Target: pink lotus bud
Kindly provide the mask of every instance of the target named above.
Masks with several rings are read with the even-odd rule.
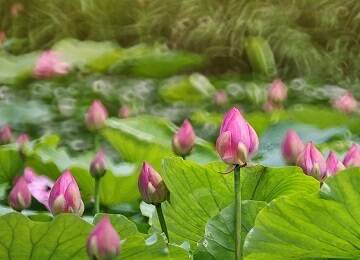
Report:
[[[105,154],[103,150],[99,150],[95,156],[95,157],[91,163],[90,166],[90,171],[91,175],[95,178],[100,178],[105,175],[106,171],[105,160]]]
[[[327,172],[327,176],[331,176],[336,174],[337,172],[342,170],[346,168],[345,167],[342,162],[338,160],[336,155],[334,152],[330,152],[327,158],[326,163]]]
[[[53,187],[50,192],[49,199],[49,207],[52,214],[55,215],[62,213],[74,213],[80,216],[82,215],[84,210],[84,206],[78,186],[75,180],[69,171],[65,171],[56,181]]]
[[[14,209],[18,211],[20,211],[29,207],[30,207],[31,203],[31,194],[27,186],[27,184],[24,177],[20,176],[16,181],[9,195],[9,205]]]
[[[20,134],[16,140],[16,143],[19,148],[21,148],[25,145],[30,142],[30,138],[27,134],[23,133],[24,134]]]
[[[35,76],[39,78],[50,78],[52,77],[65,75],[69,73],[70,69],[70,65],[62,60],[60,56],[57,52],[53,51],[49,50],[51,51],[44,51],[37,60],[34,72]]]
[[[216,143],[216,148],[220,156],[225,163],[230,164],[238,164],[242,165],[246,163],[248,159],[256,153],[258,148],[259,142],[258,137],[255,131],[251,126],[242,116],[240,112],[237,108],[233,108],[225,114],[223,122],[221,126],[220,133]]]
[[[194,131],[190,122],[186,119],[173,137],[172,144],[172,146],[174,153],[180,156],[186,156],[190,154],[195,144],[195,142],[196,136]]]
[[[0,129],[0,145],[3,144],[7,144],[11,142],[12,135],[12,131],[9,125],[6,125]]]
[[[104,127],[106,119],[107,119],[108,115],[106,108],[103,105],[100,100],[95,100],[91,105],[88,110],[85,117],[85,122],[89,130],[98,130]]]
[[[304,144],[298,135],[294,130],[289,130],[286,134],[283,140],[282,147],[282,154],[284,158],[289,165],[296,164],[297,160],[298,157],[303,150],[305,146]]]
[[[118,114],[119,118],[128,118],[130,116],[131,112],[130,108],[127,106],[125,105],[123,106],[119,109]]]
[[[346,167],[359,167],[360,165],[360,148],[357,144],[353,144],[346,154],[344,158],[343,163],[345,166]]]
[[[307,143],[303,151],[299,156],[297,164],[302,168],[305,173],[306,174],[312,176],[320,181],[324,180],[326,176],[326,162],[323,156],[320,151],[316,148],[313,142],[308,142],[310,143]]]
[[[4,31],[0,31],[0,45],[4,43],[5,42],[7,37],[6,38],[6,33]]]
[[[90,234],[87,241],[87,252],[90,259],[103,260],[115,259],[119,255],[120,249],[120,238],[118,234],[111,224],[109,217],[104,216],[100,221],[95,227]]]
[[[143,199],[146,203],[157,204],[167,200],[168,196],[169,196],[169,192],[163,181],[161,177],[151,166],[151,165],[144,161],[141,171],[138,182],[138,187],[140,192]]]
[[[273,81],[268,90],[268,100],[274,103],[281,103],[287,99],[287,88],[283,82],[280,80],[278,79]]]
[[[10,10],[12,18],[13,17],[17,17],[24,9],[24,7],[22,3],[17,2],[17,3],[12,4]]]
[[[32,196],[49,210],[50,210],[48,202],[50,194],[50,192],[54,184],[54,182],[45,176],[38,176],[31,168],[27,167],[24,171],[24,176],[26,183],[27,181],[28,188]]]
[[[346,94],[338,98],[333,104],[334,107],[340,111],[344,112],[345,113],[350,113],[355,112],[358,108],[358,103],[354,96],[350,93],[352,92],[347,92]]]
[[[214,97],[214,101],[215,105],[220,106],[222,106],[228,103],[228,98],[227,94],[224,90],[220,90],[216,92]]]

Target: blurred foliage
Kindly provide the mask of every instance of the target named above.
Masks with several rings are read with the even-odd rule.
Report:
[[[286,1],[252,0],[135,0],[76,0],[72,1],[46,0],[0,0],[0,31],[5,31],[8,39],[4,47],[14,53],[26,52],[50,47],[57,41],[66,37],[99,41],[108,40],[115,40],[123,46],[128,46],[140,43],[163,43],[174,49],[188,50],[204,54],[211,59],[209,69],[216,72],[233,71],[244,73],[252,71],[267,75],[288,78],[301,75],[332,83],[345,81],[349,88],[356,90],[356,86],[351,86],[347,80],[356,81],[360,68],[359,49],[360,21],[360,2],[356,0],[324,0],[316,1],[308,0]],[[24,8],[14,13],[13,3],[21,3]]]

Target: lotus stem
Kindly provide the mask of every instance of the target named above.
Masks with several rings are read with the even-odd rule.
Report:
[[[164,216],[162,211],[161,204],[162,203],[159,203],[155,205],[156,207],[158,217],[161,227],[162,231],[166,236],[169,243],[169,237],[167,228]]]
[[[240,165],[236,165],[234,169],[234,180],[235,200],[235,224],[234,222],[235,228],[235,258],[236,260],[240,260],[241,258],[241,193],[240,172]]]

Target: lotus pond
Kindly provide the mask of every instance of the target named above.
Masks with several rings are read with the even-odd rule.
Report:
[[[340,83],[300,76],[281,79],[275,70],[274,57],[267,59],[270,46],[261,37],[249,37],[246,44],[247,61],[253,73],[215,72],[206,54],[168,47],[163,44],[135,44],[124,48],[114,41],[97,41],[66,38],[57,41],[45,50],[31,48],[19,53],[12,51],[20,39],[4,39],[0,59],[0,259],[334,259],[360,259],[360,122],[359,87],[353,82],[350,88],[344,81]]]

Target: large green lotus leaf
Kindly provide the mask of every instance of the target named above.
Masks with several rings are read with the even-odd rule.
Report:
[[[15,259],[19,260],[36,259],[87,259],[85,246],[87,237],[91,229],[91,225],[80,218],[69,214],[60,215],[50,222],[42,222],[32,221],[26,217],[18,213],[10,213],[0,217],[0,259]]]
[[[226,166],[221,163],[213,163],[207,166],[203,166],[191,161],[185,161],[180,158],[170,158],[163,161],[162,176],[171,194],[170,199],[171,203],[163,203],[166,220],[167,222],[171,240],[179,242],[188,241],[192,247],[196,247],[197,243],[203,238],[205,227],[209,219],[215,216],[224,208],[233,202],[234,195],[233,190],[233,174],[222,174],[219,172],[226,172]],[[305,193],[313,193],[318,190],[319,184],[314,178],[304,175],[302,171],[296,167],[268,168],[260,166],[258,166],[241,169],[242,200],[253,200],[269,202],[274,199],[284,195],[290,195],[298,192]]]
[[[201,55],[184,52],[164,50],[161,46],[154,46],[138,45],[131,48],[122,50],[121,57],[109,70],[113,73],[119,73],[134,76],[141,77],[162,78],[170,76],[196,68],[199,68],[204,63],[204,59]]]
[[[23,54],[25,55],[14,56],[8,55],[0,57],[0,83],[13,85],[21,83],[25,80],[31,77],[32,72],[35,65],[36,59],[39,54],[36,53]]]
[[[217,215],[209,220],[205,228],[205,234],[204,239],[201,243],[200,248],[201,251],[206,251],[217,259],[234,259],[235,257],[234,251],[235,247],[235,242],[234,238],[235,234],[234,229],[234,203],[225,208]],[[266,202],[260,201],[244,200],[246,201],[242,201],[242,213],[241,211],[242,218],[241,241],[244,242],[247,234],[253,226],[257,215],[262,208],[266,206]]]
[[[178,101],[190,103],[198,103],[205,100],[210,100],[213,96],[215,89],[208,79],[204,76],[198,73],[195,73],[189,76],[177,76],[169,79],[165,81],[159,89],[159,93],[163,100],[170,103]]]
[[[117,51],[118,51],[119,47],[115,43],[109,42],[80,41],[75,39],[64,39],[54,45],[53,49],[61,54],[64,59],[72,65],[78,67],[83,68],[85,67],[90,68],[96,71],[103,71],[113,63],[117,61],[119,55]]]
[[[10,146],[0,146],[0,183],[10,182],[13,178],[16,175],[20,175],[22,172],[23,166],[23,162],[18,152],[14,147]]]
[[[172,137],[176,130],[176,126],[165,119],[151,116],[140,116],[137,117],[119,120],[120,119],[109,119],[106,123],[107,127],[102,132],[102,133],[110,144],[115,148],[126,161],[142,163],[145,160],[153,164],[156,168],[160,168],[160,164],[162,159],[173,154],[171,146]],[[210,144],[199,138],[193,152],[188,158],[191,160],[195,160],[201,162],[207,162],[216,160],[217,156],[213,148]]]
[[[125,217],[121,215],[107,215],[109,216],[113,226],[116,229],[120,236],[122,241],[121,250],[121,254],[119,259],[188,259],[188,253],[183,249],[177,246],[171,244],[167,245],[163,237],[155,233],[151,235],[142,234],[138,232],[136,225]],[[94,225],[100,221],[104,214],[98,214],[94,219]]]
[[[286,164],[282,157],[281,150],[281,145],[285,136],[287,131],[291,129],[295,130],[303,141],[306,142],[312,141],[317,144],[321,144],[333,139],[338,138],[343,138],[346,136],[347,132],[346,128],[342,127],[335,128],[323,129],[316,128],[311,126],[298,123],[288,122],[280,122],[280,123],[270,126],[262,136],[260,140],[260,144],[259,153],[262,157],[260,162],[265,165],[279,166]]]
[[[246,259],[292,259],[325,258],[338,258],[359,259],[360,255],[360,188],[360,168],[352,168],[343,171],[333,177],[328,178],[322,187],[319,193],[306,196],[302,195],[295,195],[287,197],[283,197],[273,201],[260,212],[255,222],[254,228],[249,232],[244,245]]]

